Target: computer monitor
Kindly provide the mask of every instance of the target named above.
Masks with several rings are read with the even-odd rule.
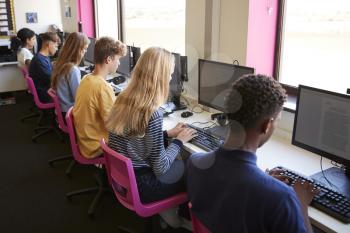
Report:
[[[180,101],[180,97],[182,92],[183,86],[182,74],[181,67],[181,55],[177,53],[172,53],[174,57],[175,61],[175,64],[174,71],[171,77],[172,77],[169,84],[169,101],[173,102],[177,108],[173,110],[179,110],[184,109],[187,107],[183,105],[182,105]]]
[[[90,43],[85,54],[84,59],[86,61],[92,64],[94,64],[94,50],[96,39],[94,38],[89,37]]]
[[[139,47],[130,46],[130,50],[132,59],[132,66],[131,64],[132,69],[134,68],[138,60],[141,55],[141,48]]]
[[[132,63],[131,59],[132,59],[130,55],[131,55],[131,50],[130,46],[127,46],[127,51],[126,55],[119,60],[120,63],[116,72],[119,74],[126,76],[130,76],[130,73],[132,69],[131,65]]]
[[[216,109],[223,112],[225,111],[224,103],[224,99],[227,93],[230,89],[232,83],[243,75],[248,74],[254,74],[254,68],[242,66],[219,62],[201,59],[199,59],[198,97],[198,102],[203,105]]]
[[[325,175],[343,194],[348,193],[350,196],[350,96],[338,93],[300,85],[299,87],[293,131],[292,144],[341,164],[345,166],[343,170],[333,167],[311,177],[327,185],[324,178]]]

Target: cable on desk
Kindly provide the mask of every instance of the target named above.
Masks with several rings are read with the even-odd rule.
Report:
[[[340,191],[336,185],[335,185],[330,181],[329,180],[326,176],[323,169],[322,160],[323,160],[323,156],[321,156],[320,161],[320,165],[322,174],[324,178],[331,187],[334,187],[340,194]]]

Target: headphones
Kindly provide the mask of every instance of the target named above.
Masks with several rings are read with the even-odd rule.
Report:
[[[211,120],[215,120],[216,119],[218,124],[221,126],[225,126],[228,125],[228,118],[227,114],[223,113],[216,113],[211,115]]]

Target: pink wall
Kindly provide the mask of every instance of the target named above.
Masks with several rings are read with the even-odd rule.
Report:
[[[249,0],[249,10],[248,27],[247,52],[246,65],[255,68],[257,73],[265,74],[269,75],[273,75],[274,63],[275,50],[276,36],[277,27],[278,5],[278,0]]]
[[[78,18],[82,23],[82,32],[83,32],[89,37],[95,37],[95,27],[94,8],[94,0],[78,0]]]

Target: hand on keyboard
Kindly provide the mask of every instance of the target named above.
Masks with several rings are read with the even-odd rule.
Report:
[[[175,127],[167,131],[168,136],[174,138],[176,138],[182,130],[186,128],[186,124],[182,123],[178,123]]]
[[[316,189],[315,186],[307,181],[303,182],[301,181],[303,180],[299,179],[294,183],[293,188],[297,195],[302,207],[305,208],[309,205],[315,196],[319,193],[319,189]]]
[[[183,128],[177,136],[176,139],[177,139],[183,142],[184,143],[189,141],[196,136],[197,131],[191,128],[186,128],[188,127],[184,128]]]
[[[343,194],[307,177],[297,173],[293,171],[283,167],[278,167],[267,172],[270,174],[276,174],[282,177],[287,176],[289,183],[294,189],[303,205],[308,205],[311,201],[311,206],[316,208],[337,219],[346,223],[350,223],[350,200]]]
[[[267,173],[271,176],[287,184],[287,185],[291,185],[292,183],[292,179],[291,179],[287,176],[283,174],[283,170],[276,168],[272,169],[273,170],[266,169],[266,173]]]

